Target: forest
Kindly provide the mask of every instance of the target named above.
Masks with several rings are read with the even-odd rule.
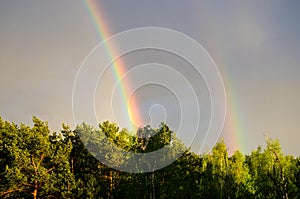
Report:
[[[0,198],[110,198],[211,198],[300,198],[300,158],[298,157],[284,155],[278,140],[266,138],[266,147],[259,146],[250,153],[245,155],[238,151],[229,156],[227,147],[222,139],[218,141],[210,152],[203,154],[197,154],[186,148],[167,125],[163,123],[156,129],[146,126],[138,130],[135,136],[125,129],[120,129],[117,124],[107,121],[100,123],[98,129],[84,123],[73,129],[63,123],[61,132],[52,132],[47,123],[33,116],[33,125],[18,124],[0,119]],[[105,138],[119,148],[135,153],[148,153],[169,145],[173,146],[171,150],[183,150],[183,154],[171,164],[158,170],[135,173],[121,171],[107,166],[100,161],[87,149],[81,140],[96,146]],[[112,159],[115,164],[126,164],[130,159],[121,158],[118,151],[112,151],[107,159]],[[110,150],[110,146],[102,145],[97,148],[104,151]],[[83,137],[87,134],[92,134],[94,137]]]

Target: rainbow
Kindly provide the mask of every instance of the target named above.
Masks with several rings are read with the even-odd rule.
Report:
[[[137,101],[134,97],[129,95],[130,91],[130,81],[121,81],[120,84],[120,90],[123,100],[122,99],[123,104],[124,110],[128,116],[128,120],[130,123],[131,130],[135,130],[143,124],[140,116],[139,109],[137,105]],[[104,41],[111,36],[112,36],[109,30],[109,28],[105,20],[104,13],[101,9],[101,6],[96,3],[98,2],[91,0],[85,0],[84,2],[90,16],[93,22],[95,28],[100,39],[100,40]],[[123,75],[125,75],[126,71],[125,64],[121,58],[116,59],[118,54],[116,52],[116,47],[111,45],[107,45],[107,43],[104,44],[107,50],[107,54],[111,60],[114,60],[111,65],[113,70],[114,78],[116,83],[121,80]]]
[[[218,29],[217,27],[211,26],[208,23],[203,25],[209,25],[209,27],[214,27],[208,31],[202,31],[201,33],[204,38],[210,38],[210,45],[213,47],[208,51],[214,60],[215,63],[225,70],[220,71],[222,75],[224,84],[225,86],[227,101],[226,118],[222,134],[221,136],[224,137],[224,140],[228,148],[229,153],[232,154],[234,151],[239,150],[243,153],[247,153],[245,137],[243,135],[243,125],[244,127],[243,119],[243,115],[240,109],[238,102],[236,94],[236,86],[232,81],[234,78],[226,71],[229,71],[228,67],[230,66],[230,62],[224,54],[222,50],[225,45],[221,35],[223,34],[222,29]],[[199,18],[209,16],[209,14],[205,9],[201,9],[201,12],[195,14],[194,18]]]
[[[214,40],[212,54],[215,62],[223,68],[225,68],[222,72],[222,75],[226,90],[226,94],[228,99],[227,102],[227,108],[226,119],[222,135],[228,148],[229,153],[232,154],[238,150],[243,153],[247,153],[246,144],[242,135],[243,131],[242,128],[243,124],[242,119],[242,114],[240,113],[237,100],[238,98],[235,93],[235,87],[232,81],[233,77],[230,77],[230,74],[226,73],[226,67],[229,67],[229,62],[224,54],[221,53],[222,41],[218,39],[220,38],[216,30],[213,36]]]
[[[243,116],[238,112],[238,106],[236,101],[235,90],[229,74],[225,74],[226,72],[227,61],[225,56],[220,52],[220,47],[222,47],[222,42],[219,38],[217,31],[215,31],[211,36],[211,32],[206,36],[215,38],[211,41],[216,41],[213,44],[214,48],[212,52],[213,57],[216,63],[221,65],[222,64],[226,71],[222,71],[228,99],[227,110],[227,114],[224,129],[222,134],[228,147],[229,151],[232,154],[236,150],[240,150],[244,153],[246,151],[245,144],[242,137],[242,122],[240,118]],[[85,0],[84,2],[98,35],[102,41],[108,38],[111,34],[108,26],[106,23],[103,10],[101,10],[101,6],[95,1],[91,0]],[[130,90],[130,82],[126,81],[122,81],[120,85],[120,89],[123,97],[123,106],[128,108],[126,109],[129,118],[132,123],[131,126],[135,129],[133,123],[136,126],[142,126],[142,117],[140,117],[137,101],[133,99],[128,100],[130,96],[128,94]],[[125,64],[121,59],[118,59],[113,62],[112,66],[114,77],[116,82],[120,81],[121,77],[126,73]],[[106,45],[107,53],[109,57],[113,60],[117,55],[115,46],[109,45],[111,46]]]

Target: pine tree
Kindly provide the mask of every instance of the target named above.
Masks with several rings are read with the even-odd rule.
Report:
[[[10,164],[6,164],[4,177],[4,181],[7,183],[6,187],[2,188],[0,195],[13,198],[39,198],[47,196],[48,197],[70,197],[74,184],[74,180],[73,176],[70,172],[68,157],[71,150],[71,143],[63,144],[62,138],[57,135],[51,135],[47,123],[43,122],[34,116],[33,121],[34,124],[32,128],[23,124],[19,127],[14,124],[5,123],[4,127],[1,128],[1,136],[4,137],[3,144],[4,148],[2,150],[6,153],[10,160]],[[1,123],[3,125],[2,120]]]

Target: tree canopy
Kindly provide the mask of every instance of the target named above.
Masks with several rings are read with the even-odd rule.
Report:
[[[51,132],[47,123],[33,116],[33,127],[22,124],[18,125],[0,118],[0,198],[135,198],[300,198],[300,158],[284,155],[278,140],[266,139],[266,148],[259,146],[251,154],[245,155],[238,151],[229,157],[226,145],[222,139],[214,146],[210,153],[198,154],[192,152],[182,144],[175,134],[166,124],[162,123],[158,129],[153,129],[149,126],[142,127],[134,135],[125,129],[120,129],[118,125],[107,121],[101,123],[97,129],[84,123],[73,129],[63,124],[61,132]],[[154,169],[146,172],[135,173],[125,172],[103,164],[99,159],[104,158],[110,161],[116,166],[130,164],[132,157],[120,152],[143,153],[151,153],[164,147],[170,147],[170,151],[153,162],[159,162],[178,151],[182,151],[181,156],[167,166],[158,170]],[[111,144],[102,144],[106,138]]]

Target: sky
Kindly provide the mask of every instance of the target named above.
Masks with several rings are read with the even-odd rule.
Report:
[[[107,37],[133,28],[158,27],[170,29],[183,33],[201,44],[213,60],[220,72],[226,93],[226,114],[224,127],[220,133],[230,151],[239,150],[244,153],[249,153],[259,145],[265,145],[265,136],[279,140],[285,154],[300,155],[299,145],[300,131],[299,103],[300,95],[300,65],[300,28],[299,17],[300,2],[296,1],[221,1],[120,1],[94,1],[94,8],[101,16],[106,25]],[[0,91],[0,115],[3,119],[19,123],[32,124],[31,120],[34,115],[48,122],[51,129],[58,131],[62,122],[74,128],[76,124],[73,118],[72,97],[74,83],[84,60],[94,47],[105,39],[98,31],[97,26],[85,1],[38,1],[34,0],[20,1],[13,0],[9,1],[0,1]],[[193,124],[195,119],[192,113],[189,117],[180,118],[180,103],[172,89],[153,84],[139,88],[134,96],[139,100],[138,106],[141,116],[152,120],[144,120],[156,126],[160,120],[165,120],[172,128],[176,129],[181,118],[184,124]],[[141,50],[124,55],[125,72],[140,64],[156,62],[170,66],[175,70],[170,75],[182,75],[189,80],[195,90],[201,111],[205,113],[199,125],[208,125],[205,114],[210,104],[208,92],[201,76],[195,76],[191,66],[171,53],[154,50]],[[111,85],[113,71],[108,70],[99,82],[95,92],[96,100],[95,108],[99,118],[109,112],[110,107],[103,103],[105,97],[104,93],[111,92],[113,85]],[[142,72],[127,76],[135,85],[147,75]],[[202,136],[193,143],[192,150],[196,152],[204,152],[206,147],[200,148]],[[172,82],[172,77],[164,76],[167,82],[179,89],[183,82]],[[118,97],[112,104],[114,109],[123,108]],[[183,103],[183,107],[192,112],[195,104],[188,106]],[[94,115],[81,115],[88,122]],[[189,103],[192,97],[186,95],[183,102]],[[182,139],[191,140],[190,135],[183,135]],[[159,74],[154,67],[152,75]],[[116,97],[120,95],[117,90]]]

